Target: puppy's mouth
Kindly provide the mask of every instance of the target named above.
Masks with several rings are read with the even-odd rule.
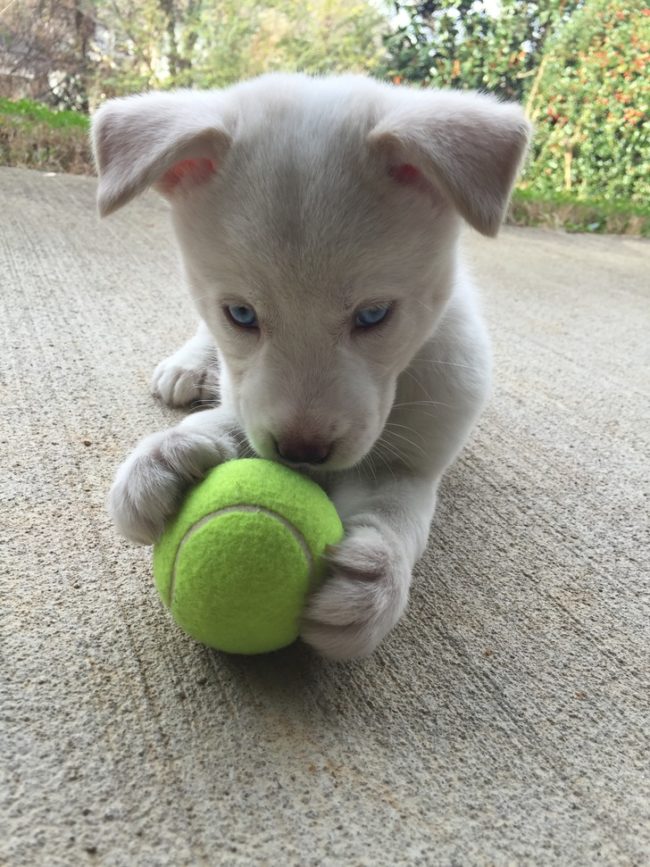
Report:
[[[365,458],[367,451],[361,454],[350,455],[342,442],[336,442],[326,447],[321,444],[305,444],[305,448],[288,449],[271,437],[265,437],[261,442],[247,434],[248,454],[280,463],[296,471],[312,475],[324,474],[329,472],[349,470],[358,464]]]
[[[317,452],[313,454],[297,455],[289,455],[280,453],[278,449],[274,447],[257,449],[253,446],[253,450],[259,457],[277,462],[297,471],[302,472],[316,473],[329,471],[333,469],[347,469],[348,465],[340,463],[335,454],[331,452],[326,455],[320,456]]]

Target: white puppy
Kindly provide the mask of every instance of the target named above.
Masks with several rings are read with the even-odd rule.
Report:
[[[329,578],[308,601],[302,625],[302,638],[329,657],[348,658],[369,654],[396,623],[406,607],[413,566],[425,548],[440,478],[462,447],[482,407],[489,384],[489,350],[471,284],[459,260],[457,242],[462,218],[485,235],[497,234],[530,133],[520,107],[480,94],[406,89],[355,76],[316,79],[300,75],[270,75],[221,91],[156,93],[110,101],[93,118],[93,139],[99,175],[98,208],[106,216],[152,185],[169,200],[189,286],[202,320],[196,336],[155,370],[153,389],[169,405],[184,405],[213,394],[218,379],[220,406],[190,415],[174,428],[145,438],[118,471],[108,502],[120,532],[137,543],[152,544],[176,509],[185,490],[215,464],[246,453],[282,461],[314,476],[332,496],[347,529],[344,541],[331,552]]]

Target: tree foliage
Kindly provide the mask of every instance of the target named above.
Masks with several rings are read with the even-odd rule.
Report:
[[[67,107],[86,108],[104,97],[152,88],[223,86],[263,72],[277,69],[323,73],[354,70],[373,72],[379,61],[382,49],[380,32],[385,20],[368,0],[306,0],[299,4],[292,0],[25,0],[12,6],[0,21],[0,75],[23,75],[32,85],[25,94]]]
[[[261,4],[255,0],[230,0],[230,6],[226,11],[214,8],[202,24],[203,29],[197,43],[202,47],[197,60],[197,71],[203,81],[214,86],[230,83],[234,80],[272,70],[305,71],[318,74],[347,71],[373,71],[379,60],[381,46],[378,31],[382,22],[380,16],[363,0],[307,0],[299,6],[292,0],[275,0]],[[222,32],[225,38],[213,40],[206,35]]]
[[[391,78],[426,85],[486,90],[511,99],[521,99],[538,64],[544,45],[554,26],[568,18],[582,0],[546,0],[542,4],[531,0],[502,0],[498,16],[489,14],[482,2],[475,0],[427,0],[420,2],[397,0],[394,4],[398,27],[385,38],[386,57],[382,71]]]
[[[396,0],[397,26],[387,37],[384,73],[394,79],[435,86],[480,89],[523,101],[537,126],[530,162],[522,187],[539,194],[571,193],[580,197],[625,198],[641,203],[650,200],[650,139],[648,127],[648,70],[650,66],[650,12],[646,0],[547,0],[543,4],[524,0],[502,0],[499,15],[489,15],[483,5],[475,0]]]
[[[22,82],[27,95],[35,96],[51,104],[88,111],[88,82],[92,75],[92,52],[95,27],[92,4],[81,0],[24,0],[6,7],[0,19],[0,83],[11,84],[12,79]]]
[[[612,200],[625,199],[647,204],[650,199],[650,126],[648,122],[650,51],[650,10],[643,0],[588,0],[551,40],[541,61],[536,91],[529,94],[529,110],[537,128],[532,157],[525,184],[532,191],[543,193],[569,191],[583,197],[599,195]]]

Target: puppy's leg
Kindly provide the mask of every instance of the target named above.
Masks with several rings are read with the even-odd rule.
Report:
[[[185,490],[201,479],[210,468],[237,456],[238,426],[231,414],[220,407],[190,415],[174,428],[147,436],[119,468],[108,496],[108,509],[119,530],[125,537],[138,544],[152,544],[161,534],[167,521],[177,510]]]
[[[424,551],[434,510],[439,482],[465,442],[486,400],[490,377],[489,349],[486,334],[475,312],[452,316],[432,340],[419,352],[408,371],[399,380],[396,398],[389,420],[373,452],[357,469],[333,478],[328,488],[346,527],[346,536],[330,555],[330,576],[308,601],[302,631],[303,639],[331,658],[350,658],[368,655],[398,621],[407,605],[412,569]]]
[[[331,494],[344,522],[346,534],[342,543],[335,547],[330,557],[329,578],[311,598],[305,610],[301,633],[304,640],[328,657],[338,659],[362,657],[371,653],[402,616],[407,604],[413,566],[424,551],[435,506],[437,481],[425,480],[410,476],[362,482],[352,477],[332,490]]]
[[[205,323],[201,321],[195,335],[173,354],[161,362],[154,371],[151,386],[152,392],[168,405],[175,407],[186,406],[198,401],[207,401],[216,402],[218,395],[218,361],[215,343]]]

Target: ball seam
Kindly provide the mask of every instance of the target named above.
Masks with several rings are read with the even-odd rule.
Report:
[[[171,609],[173,604],[176,580],[176,573],[178,561],[183,548],[190,540],[195,533],[212,520],[225,514],[242,512],[264,514],[277,520],[289,531],[300,547],[306,560],[310,574],[314,565],[314,557],[302,533],[289,521],[282,515],[269,508],[248,504],[240,504],[226,507],[216,510],[204,516],[188,528],[181,539],[176,549],[169,586],[167,605]]]

